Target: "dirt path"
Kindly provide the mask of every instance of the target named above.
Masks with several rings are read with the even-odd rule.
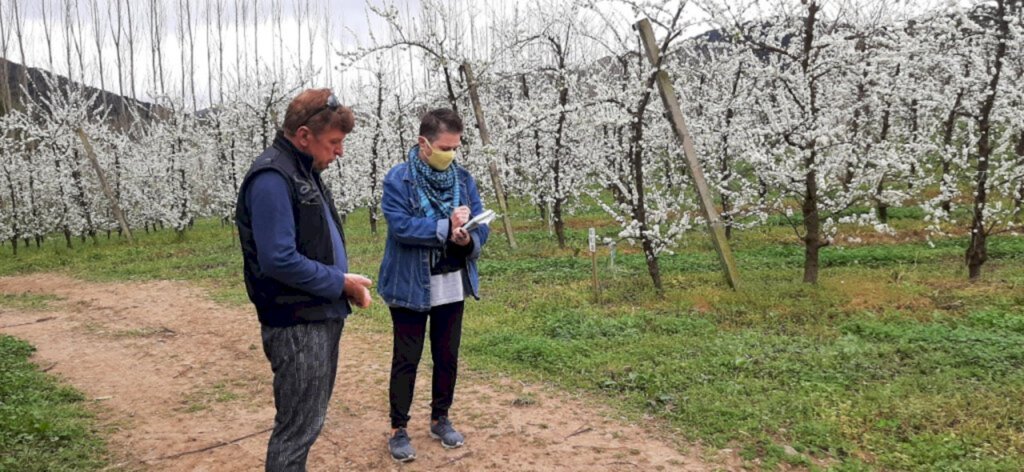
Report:
[[[178,281],[109,284],[89,283],[57,274],[0,278],[0,294],[51,294],[61,298],[39,312],[0,307],[0,331],[29,341],[39,349],[33,361],[78,388],[97,406],[101,422],[108,430],[115,466],[128,470],[262,470],[263,456],[274,414],[269,366],[259,343],[258,324],[251,310],[216,305],[199,289]],[[610,418],[609,411],[594,402],[551,389],[463,370],[453,418],[468,437],[466,447],[446,452],[426,435],[430,370],[421,367],[410,431],[420,459],[403,466],[392,461],[385,448],[390,339],[350,327],[343,334],[339,375],[324,431],[311,451],[309,470],[585,470],[589,472],[617,470],[708,470],[727,467],[702,463],[695,448],[682,455],[677,444],[663,433]],[[252,435],[245,439],[201,452],[182,454]]]

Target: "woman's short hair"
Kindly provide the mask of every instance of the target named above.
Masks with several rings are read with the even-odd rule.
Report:
[[[453,110],[446,108],[431,110],[422,117],[418,135],[425,137],[428,141],[433,141],[437,138],[439,134],[447,132],[461,134],[463,131],[463,123],[461,117]]]
[[[347,134],[354,128],[355,117],[353,111],[348,107],[341,105],[334,109],[329,108],[327,104],[333,93],[330,88],[307,89],[294,98],[287,108],[282,128],[286,135],[293,136],[302,125],[307,127],[316,135],[329,128],[339,130]]]

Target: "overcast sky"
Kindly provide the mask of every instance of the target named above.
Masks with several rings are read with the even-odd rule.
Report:
[[[261,68],[282,63],[282,57],[293,67],[300,49],[304,60],[310,57],[310,32],[313,31],[312,52],[314,67],[322,72],[318,79],[322,82],[340,80],[336,71],[331,78],[327,76],[328,50],[334,51],[368,43],[371,24],[380,29],[383,22],[368,10],[364,0],[247,0],[246,22],[236,31],[236,0],[220,0],[224,7],[224,27],[220,35],[223,39],[226,82],[232,84],[239,74],[235,63],[248,64],[251,69],[258,58]],[[68,76],[67,34],[71,35],[72,78],[99,87],[100,83],[94,17],[94,11],[99,11],[105,89],[117,92],[116,57],[112,28],[116,28],[117,0],[78,0],[77,11],[72,0],[71,25],[67,24],[64,8],[65,0],[3,0],[0,4],[8,37],[6,58],[44,69],[50,69],[50,50],[46,42],[44,12],[49,18],[54,72]],[[217,70],[218,44],[216,0],[187,0],[192,9],[192,23],[194,27],[196,95],[201,104],[209,104],[208,67]],[[161,44],[165,87],[168,95],[181,96],[181,70],[188,65],[182,61],[182,50],[188,43],[179,42],[179,7],[186,0],[161,0]],[[157,85],[153,79],[149,1],[131,0],[136,33],[135,62],[136,91],[139,99],[152,99]],[[16,6],[23,19],[23,59],[10,19]],[[394,4],[404,11],[418,14],[419,0],[395,0]],[[253,2],[259,7],[258,37],[254,37]],[[129,94],[127,52],[123,52],[126,96]],[[84,74],[79,64],[77,51],[80,46],[83,53],[85,66]],[[275,19],[274,5],[280,5],[280,28]],[[75,40],[80,27],[81,47]],[[372,4],[380,5],[382,0],[371,0]],[[331,57],[332,64],[336,65],[337,57]],[[310,13],[302,13],[307,4]],[[213,83],[214,95],[218,86]]]
[[[224,4],[223,37],[225,88],[231,91],[240,74],[252,74],[257,60],[262,69],[283,64],[294,68],[298,54],[320,72],[312,81],[319,86],[333,86],[342,97],[355,95],[351,89],[359,86],[358,71],[338,71],[339,59],[333,52],[368,44],[373,33],[380,41],[388,33],[384,22],[368,9],[366,0],[158,0],[160,8],[164,86],[168,96],[182,97],[181,77],[183,66],[188,70],[188,57],[182,58],[184,42],[179,41],[179,9],[181,5],[191,5],[195,42],[194,78],[198,107],[203,108],[217,98],[218,41],[216,4]],[[135,84],[138,99],[151,100],[158,94],[159,82],[154,79],[150,46],[151,23],[150,0],[0,0],[0,9],[8,38],[6,58],[50,70],[50,54],[44,31],[44,6],[50,18],[52,37],[53,72],[69,76],[65,36],[72,31],[81,33],[81,44],[77,45],[72,35],[71,78],[99,87],[101,83],[95,34],[94,17],[99,19],[104,74],[102,82],[106,89],[118,92],[116,53],[111,27],[116,27],[117,6],[131,2],[136,31],[135,66]],[[450,29],[489,28],[488,18],[508,16],[512,8],[523,8],[541,2],[559,0],[439,0],[456,9],[473,4],[473,16],[455,24],[434,25]],[[419,21],[420,0],[391,0],[402,17],[411,21]],[[968,0],[892,0],[888,5],[912,5],[923,8],[950,2],[963,4]],[[13,32],[11,18],[16,7],[23,19],[24,59]],[[628,9],[620,5],[607,7],[622,19],[622,26],[627,29],[635,19]],[[704,14],[692,8],[689,21],[695,24],[691,33],[696,34],[706,29],[695,19]],[[236,30],[236,5],[247,4],[244,24]],[[126,95],[131,95],[126,52],[123,70]],[[71,25],[65,20],[64,5],[72,4]],[[252,7],[258,5],[260,19],[254,27]],[[79,65],[77,51],[80,46],[84,59],[84,72]],[[383,6],[385,0],[368,0],[371,5]],[[881,0],[864,0],[864,4],[882,5]],[[409,55],[397,60],[413,61],[415,56]],[[213,83],[208,79],[210,67],[214,70]],[[275,19],[279,7],[280,27]]]

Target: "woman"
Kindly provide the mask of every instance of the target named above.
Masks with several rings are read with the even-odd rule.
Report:
[[[465,295],[479,299],[479,286],[476,262],[489,235],[489,229],[485,224],[468,231],[464,227],[472,215],[479,215],[484,211],[475,181],[469,172],[454,162],[455,153],[461,144],[462,119],[451,109],[437,109],[426,114],[421,120],[418,143],[409,150],[406,161],[392,168],[385,178],[382,208],[388,224],[388,235],[378,283],[378,292],[389,306],[393,323],[393,358],[389,391],[392,434],[387,442],[393,459],[403,462],[415,460],[416,454],[406,431],[418,364],[421,357],[428,321],[433,364],[430,436],[441,441],[444,448],[460,447],[465,439],[454,427],[448,417],[453,400],[456,380]]]

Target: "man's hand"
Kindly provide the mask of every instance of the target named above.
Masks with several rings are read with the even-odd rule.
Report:
[[[469,221],[470,217],[470,210],[468,206],[461,206],[454,209],[450,218],[453,237],[456,229],[461,227]]]
[[[451,241],[455,244],[461,246],[465,246],[471,243],[472,241],[471,237],[468,231],[465,230],[465,228],[460,227],[452,231]]]
[[[368,308],[371,304],[372,300],[369,288],[373,283],[370,279],[361,275],[345,273],[344,278],[345,278],[343,292],[346,297],[359,308]]]

